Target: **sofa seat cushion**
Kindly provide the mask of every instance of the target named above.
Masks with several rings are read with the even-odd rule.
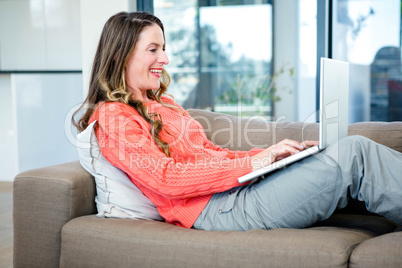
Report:
[[[398,268],[402,267],[402,231],[386,234],[363,242],[355,248],[351,256],[350,267],[360,268],[372,268],[377,267]]]
[[[62,238],[60,267],[267,267],[289,267],[297,265],[308,267],[347,267],[349,258],[352,251],[357,245],[374,236],[372,232],[334,227],[318,227],[306,229],[275,229],[267,231],[261,230],[222,232],[206,231],[182,228],[162,222],[139,220],[100,218],[93,215],[76,218],[70,221],[62,228]]]

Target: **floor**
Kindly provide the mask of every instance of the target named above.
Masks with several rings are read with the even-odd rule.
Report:
[[[12,182],[0,182],[0,244],[0,268],[13,268],[13,262],[12,258],[13,254],[13,234],[12,211]]]

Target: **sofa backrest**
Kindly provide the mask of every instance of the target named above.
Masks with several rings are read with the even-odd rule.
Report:
[[[318,123],[290,122],[285,122],[281,121],[277,122],[268,121],[260,117],[245,118],[199,109],[189,109],[188,112],[193,118],[200,122],[204,129],[208,138],[213,142],[222,147],[237,150],[248,150],[254,147],[258,147],[265,148],[286,138],[299,141],[308,140],[318,140],[319,128]],[[349,125],[348,135],[360,135],[364,136],[398,151],[402,153],[402,122],[362,122]]]

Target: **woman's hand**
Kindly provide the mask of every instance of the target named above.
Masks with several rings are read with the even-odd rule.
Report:
[[[253,170],[259,169],[277,161],[304,150],[316,145],[318,145],[318,141],[311,141],[307,140],[300,143],[293,140],[285,139],[278,143],[269,147],[263,151],[256,155],[251,158],[252,162]]]

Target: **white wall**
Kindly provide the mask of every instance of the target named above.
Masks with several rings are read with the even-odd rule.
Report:
[[[101,32],[105,23],[109,17],[121,11],[134,11],[136,6],[136,0],[116,0],[112,1],[108,0],[81,0],[80,10],[81,18],[82,60],[83,82],[84,97],[87,94],[93,58],[94,57]]]
[[[71,121],[65,116],[73,107],[82,101],[82,77],[81,73],[35,74],[6,74],[0,75],[0,91],[2,96],[0,106],[2,117],[2,123],[0,127],[0,181],[12,181],[16,174],[22,171],[70,161],[78,160],[76,149],[66,137],[64,126],[65,120]]]
[[[18,162],[17,131],[17,127],[15,113],[15,104],[11,87],[11,76],[7,74],[0,74],[0,96],[1,94],[0,103],[0,113],[2,114],[1,118],[0,131],[0,181],[11,181],[18,171]]]
[[[66,118],[67,113],[82,101],[82,75],[79,73],[63,73],[61,74],[13,74],[11,77],[11,89],[14,96],[15,109],[15,114],[17,126],[18,160],[18,172],[31,169],[75,160],[79,159],[74,145],[67,140],[64,127],[65,119],[70,123],[70,118]]]

